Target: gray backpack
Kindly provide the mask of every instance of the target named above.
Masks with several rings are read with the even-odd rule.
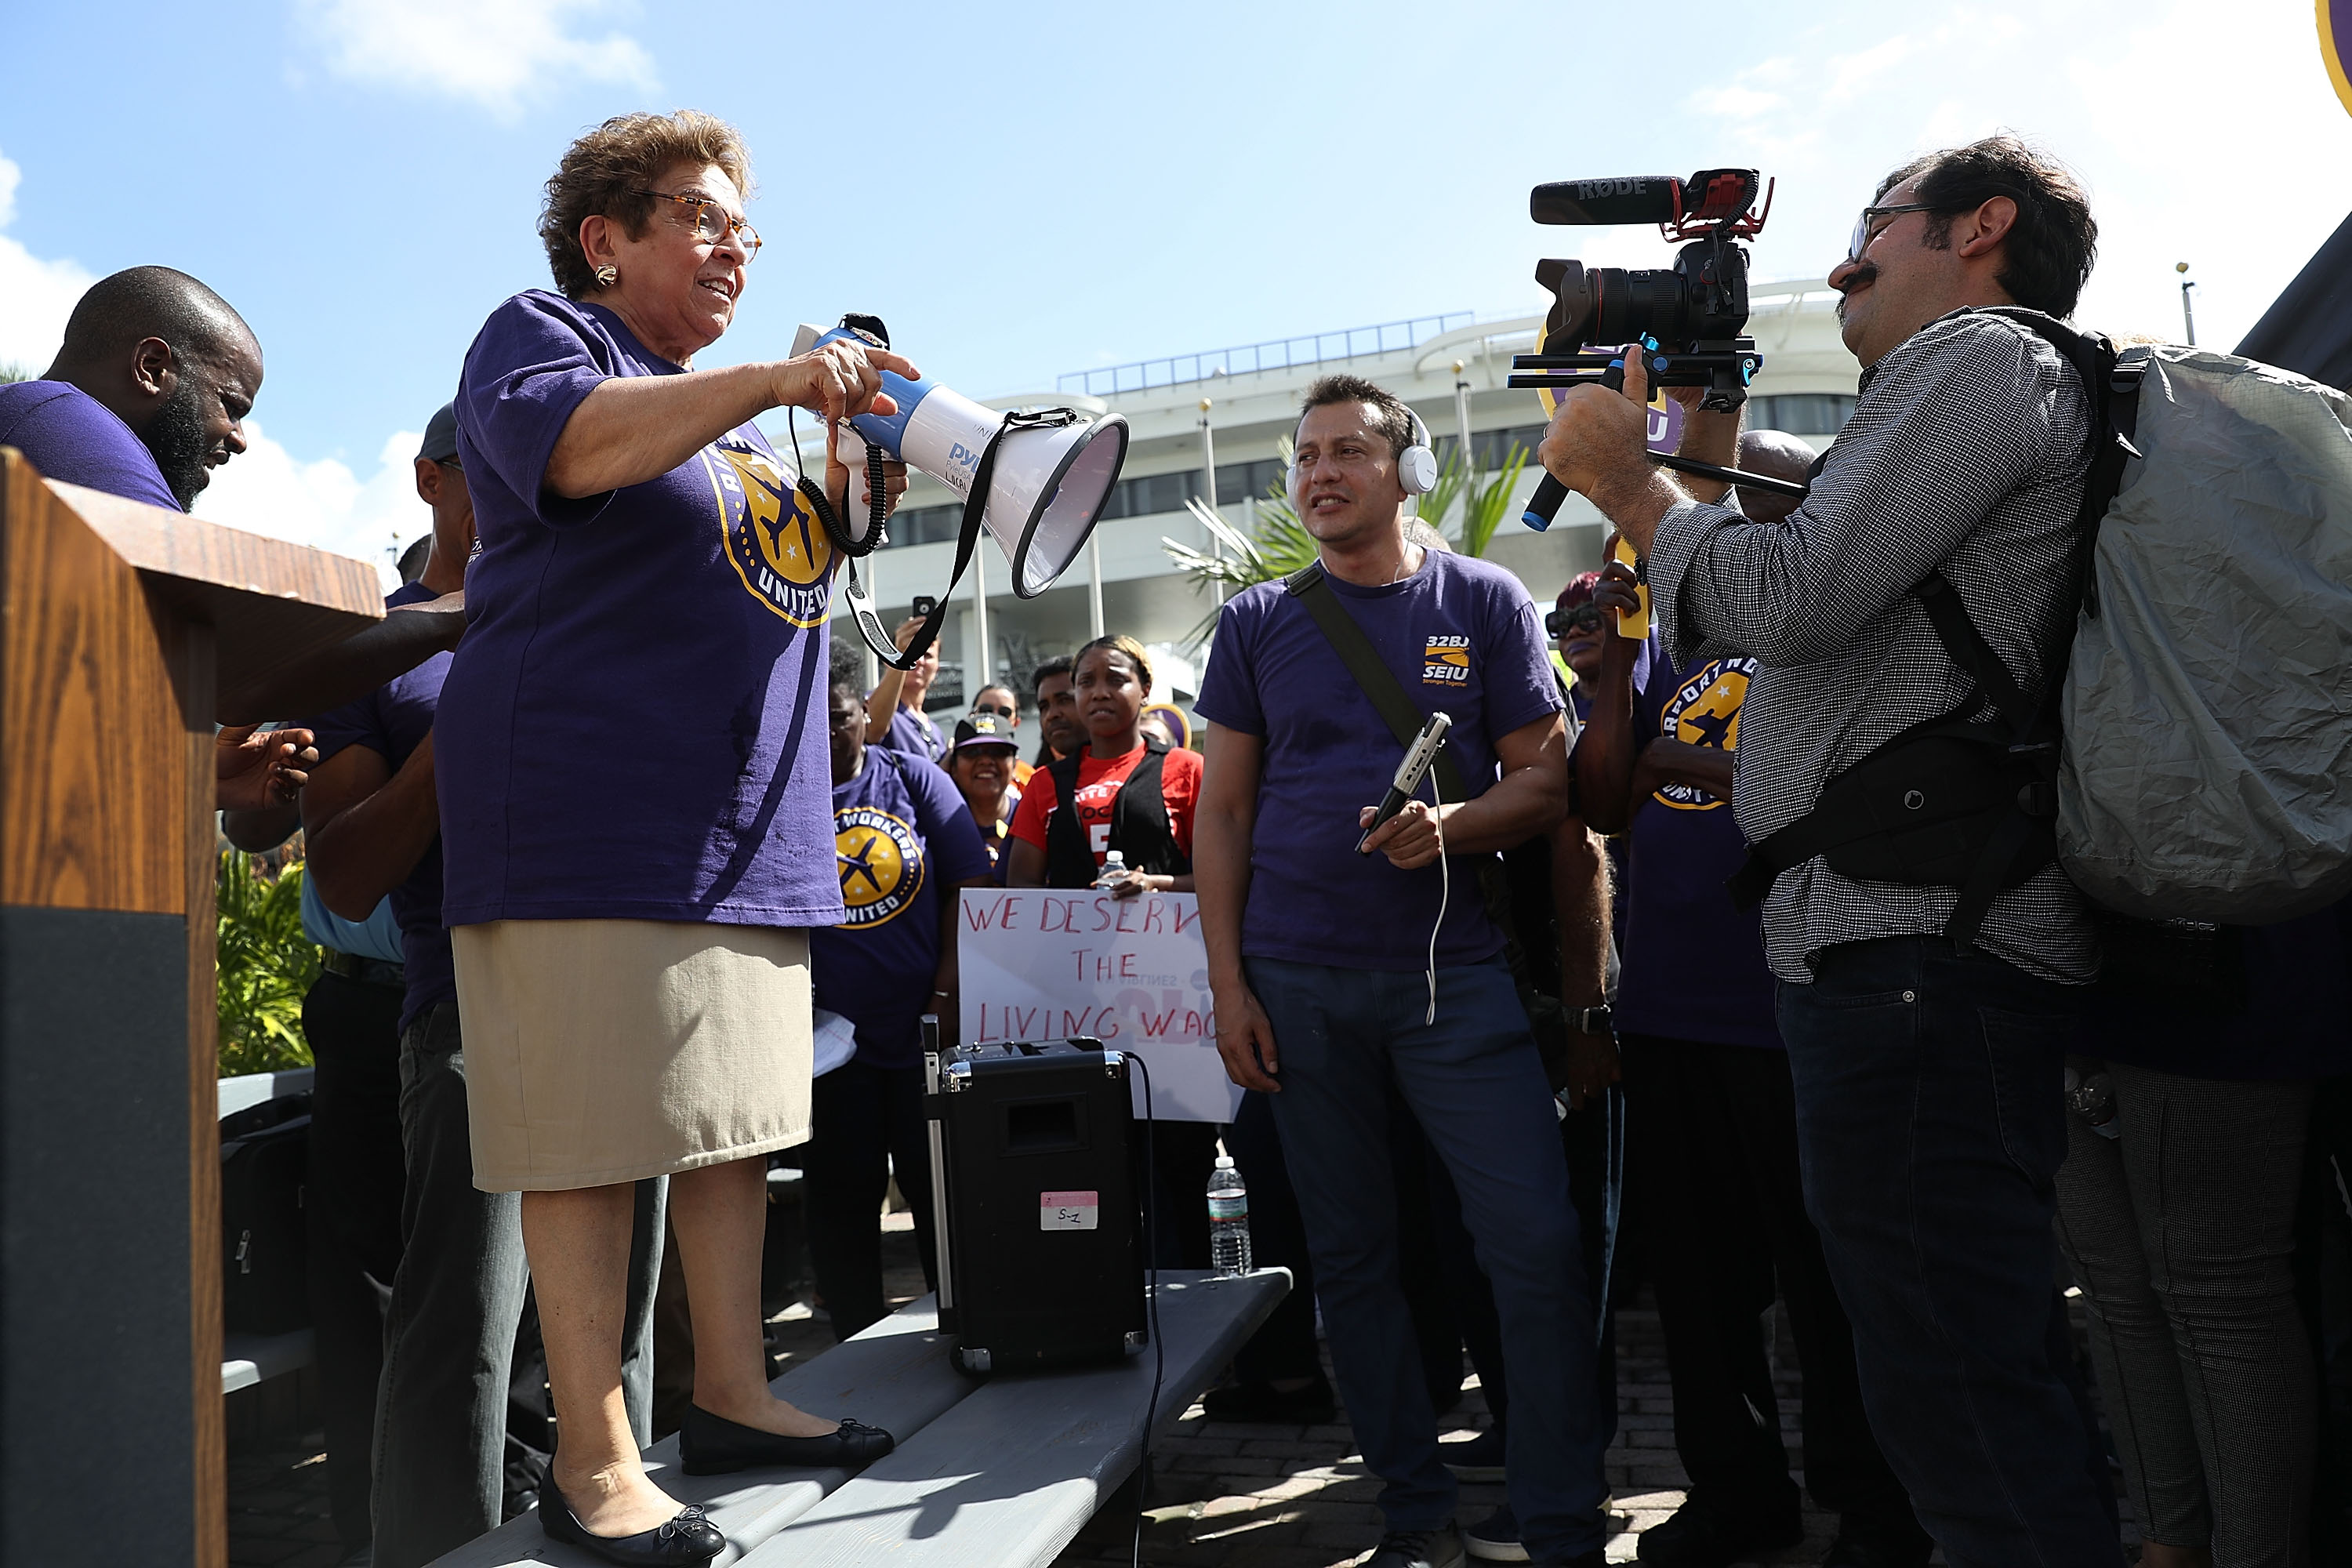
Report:
[[[2313,912],[2352,894],[2352,397],[2273,367],[2205,350],[2158,345],[2123,350],[2110,376],[2106,419],[2132,453],[2096,532],[2084,603],[2059,703],[2063,741],[2057,795],[2057,853],[2072,879],[2098,904],[2142,919],[2259,925]]]

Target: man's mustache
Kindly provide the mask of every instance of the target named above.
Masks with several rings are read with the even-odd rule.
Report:
[[[1874,263],[1864,261],[1858,263],[1845,274],[1843,280],[1837,286],[1842,295],[1858,288],[1865,287],[1874,282],[1878,275],[1878,269]]]

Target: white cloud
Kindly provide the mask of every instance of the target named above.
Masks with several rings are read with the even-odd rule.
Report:
[[[510,120],[555,84],[570,81],[613,83],[648,90],[657,84],[651,56],[634,37],[614,31],[594,38],[575,35],[573,27],[611,8],[608,0],[299,0],[298,12],[334,73],[352,79],[471,101],[501,120]]]
[[[1780,179],[1774,217],[1755,255],[1760,278],[1819,277],[1842,251],[1853,215],[1881,175],[1910,156],[2006,129],[2050,150],[2084,177],[2101,228],[2099,258],[2077,319],[2108,331],[2178,334],[2182,322],[2174,262],[2192,262],[2200,342],[2227,349],[2240,339],[2344,216],[2341,193],[2312,174],[2352,158],[2352,128],[2324,72],[2308,6],[2223,5],[2218,0],[2048,0],[2030,16],[1990,7],[1952,7],[1915,27],[1843,53],[1827,29],[1798,36],[1799,47],[1737,72],[1724,88],[1686,98],[1685,111],[1726,148],[1719,161],[1756,163]],[[2201,110],[2185,83],[2229,84],[2218,109]]]
[[[74,304],[96,278],[72,260],[44,260],[32,256],[21,243],[0,232],[0,363],[14,363],[36,374],[48,366],[62,341],[65,324]],[[0,155],[0,230],[5,230],[15,217],[15,195],[22,174],[16,163]]]
[[[259,423],[249,419],[245,426],[249,449],[215,471],[211,485],[199,496],[194,511],[205,520],[362,559],[377,566],[387,588],[398,583],[394,568],[399,551],[430,530],[432,514],[415,496],[413,460],[422,442],[421,432],[396,431],[381,447],[374,471],[363,479],[343,462],[331,458],[305,463],[265,434]]]

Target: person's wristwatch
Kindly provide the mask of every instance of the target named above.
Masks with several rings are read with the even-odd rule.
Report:
[[[1580,1033],[1589,1036],[1610,1037],[1613,1035],[1611,1006],[1604,1005],[1565,1011],[1570,1027]]]

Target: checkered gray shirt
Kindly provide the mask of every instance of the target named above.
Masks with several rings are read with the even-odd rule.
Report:
[[[1734,813],[1748,841],[1757,843],[1812,808],[1826,780],[1905,729],[1958,706],[1971,689],[1908,590],[1939,566],[1989,643],[2031,697],[2042,689],[2052,643],[2074,608],[2072,563],[2087,463],[2088,406],[2076,374],[2044,340],[2005,318],[1961,311],[1931,323],[1867,372],[1859,403],[1806,500],[1784,522],[1760,525],[1718,505],[1679,505],[1661,523],[1646,565],[1662,637],[1678,664],[1727,653],[1761,661],[1743,704],[1736,751]],[[1835,943],[1941,931],[1957,901],[1956,889],[1847,879],[1816,858],[1780,875],[1764,909],[1768,963],[1783,980],[1809,984],[1812,953]],[[1986,950],[2039,976],[2079,984],[2095,976],[2098,952],[2084,900],[2054,864],[1994,900],[1978,941]]]

